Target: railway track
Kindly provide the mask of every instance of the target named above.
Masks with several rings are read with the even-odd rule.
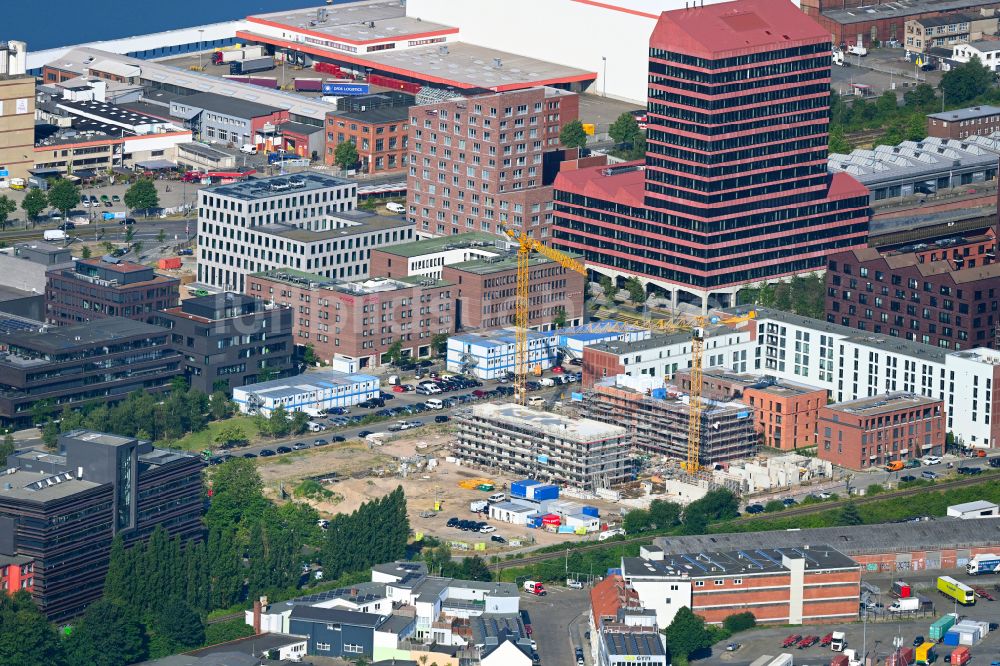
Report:
[[[789,508],[777,513],[767,514],[745,515],[730,522],[742,522],[767,519],[779,517],[784,518],[807,515],[839,508],[852,500],[857,506],[887,499],[904,498],[921,494],[929,490],[938,491],[954,489],[983,483],[985,478],[974,476],[939,483],[930,488],[921,486],[855,498]],[[566,557],[566,552],[562,551],[547,553],[495,563],[490,568],[494,570],[525,566]],[[648,543],[653,536],[645,536],[618,540],[600,542],[574,548],[572,552],[584,552],[598,550],[625,544]],[[991,479],[996,475],[989,475]]]

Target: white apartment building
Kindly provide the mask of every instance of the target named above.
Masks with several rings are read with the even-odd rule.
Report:
[[[206,188],[199,192],[197,282],[211,288],[244,292],[245,275],[270,270],[290,268],[336,279],[355,280],[368,278],[371,249],[415,240],[412,223],[396,217],[384,217],[356,210],[357,183],[312,172],[298,174],[257,179]]]
[[[947,411],[946,428],[965,446],[984,448],[1000,445],[1000,427],[997,423],[998,402],[994,398],[1000,375],[1000,352],[984,348],[952,352],[933,346],[866,332],[784,312],[759,310],[755,330],[755,346],[753,371],[826,389],[834,401],[839,402],[899,391],[917,394],[943,400]]]

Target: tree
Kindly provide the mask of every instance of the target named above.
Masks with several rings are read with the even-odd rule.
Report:
[[[283,405],[278,405],[272,412],[269,419],[268,428],[269,433],[274,437],[282,437],[287,436],[291,428],[291,423],[288,414]]]
[[[49,189],[47,197],[49,205],[61,211],[64,217],[80,202],[80,191],[78,187],[68,180],[62,178],[53,181]]]
[[[645,288],[641,281],[636,277],[629,277],[625,284],[625,288],[629,293],[629,299],[637,306],[642,305],[646,299],[646,295]]]
[[[859,512],[857,506],[854,502],[848,502],[841,510],[838,521],[838,524],[847,526],[852,525],[859,525],[865,523]]]
[[[356,167],[360,157],[356,147],[353,141],[346,141],[337,145],[334,154],[334,162],[344,170],[349,170]]]
[[[304,348],[302,356],[303,363],[308,366],[315,366],[320,361],[316,355],[314,346],[311,344],[307,344]]]
[[[83,246],[81,249],[81,254],[82,258],[87,259],[91,257],[92,253],[89,246]]]
[[[16,449],[16,443],[12,434],[8,433],[3,438],[2,443],[0,443],[0,464],[5,464],[6,460],[9,455],[13,454]]]
[[[296,411],[292,413],[290,429],[292,433],[297,435],[305,433],[308,429],[309,415],[301,411]]]
[[[30,594],[20,589],[11,596],[4,595],[0,596],[0,655],[5,666],[34,666],[38,664],[61,666],[65,663],[62,646],[53,627],[41,613],[31,598]]]
[[[567,319],[565,308],[559,307],[555,312],[553,318],[553,326],[558,329],[565,327]]]
[[[237,425],[227,425],[221,429],[214,439],[216,443],[221,444],[224,448],[247,443],[249,441],[244,429]]]
[[[161,228],[158,232],[156,239],[158,243],[162,244],[165,240],[166,236],[165,230]]]
[[[953,105],[960,105],[970,101],[986,93],[993,85],[993,74],[977,57],[973,57],[970,61],[956,66],[944,74],[941,80],[940,87],[946,103]]]
[[[773,513],[782,511],[786,508],[784,503],[781,500],[773,499],[766,503],[764,507],[764,511],[768,513]]]
[[[172,598],[163,603],[151,626],[152,630],[172,647],[191,648],[199,646],[204,642],[205,634],[205,628],[199,615],[192,610],[185,602],[177,598]]]
[[[431,345],[432,353],[438,356],[444,355],[446,352],[448,338],[449,336],[445,333],[440,333],[432,336]]]
[[[127,207],[132,210],[143,210],[148,217],[149,209],[159,207],[159,202],[158,193],[152,180],[147,178],[141,178],[137,182],[130,186],[124,195],[123,200]]]
[[[57,444],[60,431],[59,424],[53,420],[48,420],[42,428],[42,439],[45,446],[51,449],[55,449]]]
[[[585,147],[588,139],[587,135],[580,120],[573,120],[562,127],[559,138],[562,145],[566,148],[570,149],[577,148],[581,149]]]
[[[466,580],[471,580],[483,582],[489,582],[494,579],[485,561],[478,555],[464,558],[457,577]]]
[[[898,110],[898,100],[895,92],[891,90],[885,90],[875,103],[876,111],[879,118],[886,119],[894,117]]]
[[[66,643],[66,650],[69,662],[75,664],[86,664],[94,666],[119,666],[144,660],[147,652],[145,629],[129,608],[117,601],[102,599],[93,603],[84,614]]]
[[[909,90],[904,93],[904,105],[910,109],[919,110],[923,110],[939,107],[936,94],[933,87],[926,83],[922,83]]]
[[[645,136],[632,113],[626,112],[620,115],[612,124],[609,129],[609,134],[614,141],[625,149],[627,158],[632,159],[639,157],[645,150]]]
[[[48,197],[44,191],[36,188],[31,188],[26,194],[21,203],[21,207],[25,212],[29,220],[34,224],[39,216],[49,204]]]
[[[628,535],[630,535],[644,531],[649,528],[650,520],[649,512],[642,509],[633,509],[627,512],[623,519],[623,527]]]
[[[600,280],[600,284],[601,288],[604,293],[606,300],[613,301],[618,291],[617,285],[615,283],[609,276],[603,275]]]
[[[704,619],[694,614],[689,607],[684,606],[677,611],[672,622],[664,631],[666,642],[672,656],[684,658],[690,658],[698,652],[712,646],[711,634],[705,624]]]
[[[16,203],[11,199],[5,195],[0,195],[0,230],[5,230],[8,222],[9,215],[16,211],[17,207]]]
[[[748,630],[756,626],[756,618],[753,613],[749,611],[736,613],[726,616],[723,621],[723,627],[732,634]]]
[[[388,347],[385,353],[389,361],[393,365],[398,365],[402,358],[402,341],[396,340]]]
[[[656,529],[661,530],[668,529],[680,524],[680,520],[682,508],[679,504],[661,499],[654,499],[650,504],[648,511],[650,522]]]
[[[233,413],[233,406],[231,402],[223,391],[218,390],[213,392],[209,399],[209,412],[213,420],[222,420],[230,417]]]
[[[127,225],[125,232],[125,242],[130,244],[134,238],[135,231],[132,225]]]
[[[846,154],[850,153],[853,148],[846,138],[843,128],[839,126],[832,126],[829,133],[829,152],[832,153]]]

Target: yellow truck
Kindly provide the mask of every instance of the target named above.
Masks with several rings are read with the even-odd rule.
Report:
[[[975,595],[973,589],[966,585],[949,576],[942,576],[937,579],[937,587],[938,591],[950,599],[954,600],[963,605],[971,605],[975,604]]]
[[[931,664],[938,658],[935,650],[936,644],[932,642],[925,642],[916,648],[915,653],[915,664],[922,665],[927,665]]]

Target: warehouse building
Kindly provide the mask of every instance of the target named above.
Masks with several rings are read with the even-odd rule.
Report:
[[[750,533],[729,533],[655,538],[653,543],[667,555],[716,550],[751,552],[756,549],[771,548],[778,542],[785,548],[799,548],[818,543],[836,544],[837,550],[856,561],[868,572],[898,572],[963,568],[974,555],[996,553],[1000,545],[1000,520],[963,520],[959,518],[935,518],[916,522],[778,530]]]
[[[686,459],[688,450],[688,435],[690,424],[690,409],[689,396],[676,390],[665,389],[657,382],[635,381],[631,378],[621,376],[597,383],[592,389],[584,393],[579,412],[601,422],[625,426],[631,435],[629,444],[643,453],[668,456],[677,459]],[[754,428],[753,409],[740,402],[720,402],[703,398],[700,459],[702,465],[745,459],[756,453],[759,438]]]
[[[621,569],[624,582],[635,591],[641,606],[656,613],[657,626],[662,629],[670,625],[679,608],[687,607],[710,623],[720,625],[727,615],[750,610],[761,624],[793,625],[843,622],[856,619],[860,592],[861,567],[850,557],[829,545],[813,543],[800,546],[773,546],[784,541],[773,540],[769,545],[755,549],[733,550],[718,546],[701,550],[683,552],[646,548],[644,557],[623,557]]]
[[[981,500],[948,506],[947,511],[947,516],[952,517],[956,517],[964,520],[986,518],[1000,518],[1000,507],[995,503]]]
[[[247,414],[260,414],[269,418],[274,409],[282,406],[287,412],[304,411],[312,415],[336,407],[349,407],[380,395],[379,378],[370,375],[345,373],[332,370],[306,373],[295,377],[258,383],[233,389],[233,399],[240,411]]]
[[[620,484],[634,477],[634,462],[628,450],[628,434],[625,428],[585,418],[576,419],[544,412],[513,404],[479,404],[457,415],[458,437],[452,452],[463,464],[485,469],[496,469],[553,483],[562,483],[591,491]]]

